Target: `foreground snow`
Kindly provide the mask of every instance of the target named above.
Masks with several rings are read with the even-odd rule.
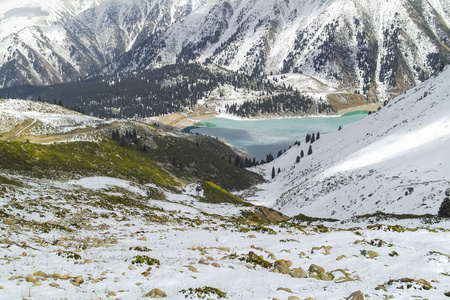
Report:
[[[0,226],[0,299],[101,299],[105,298],[136,299],[147,296],[155,289],[165,292],[168,299],[197,299],[203,296],[208,299],[219,299],[219,293],[201,294],[205,287],[212,287],[226,294],[226,299],[287,299],[290,295],[304,299],[343,299],[359,289],[369,299],[392,297],[399,299],[442,299],[450,284],[450,270],[448,242],[450,238],[450,222],[424,224],[420,221],[403,221],[382,225],[374,225],[363,223],[325,223],[328,227],[321,225],[299,226],[288,222],[277,224],[251,222],[236,218],[244,208],[231,205],[216,205],[198,202],[195,185],[189,186],[182,193],[164,192],[166,200],[152,200],[151,194],[158,189],[114,178],[96,177],[64,182],[40,180],[1,174],[13,182],[2,184],[0,206],[3,222]],[[314,274],[309,273],[307,278],[296,278],[276,271],[272,263],[282,259],[293,263],[289,270],[301,268],[307,272],[312,263],[323,267],[328,277],[323,280],[313,278]],[[138,255],[161,262],[159,266],[134,263]],[[270,263],[267,269],[248,259],[254,253]],[[103,201],[113,196],[125,199],[129,204],[113,204]]]

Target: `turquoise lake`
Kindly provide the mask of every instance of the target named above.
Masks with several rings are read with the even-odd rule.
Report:
[[[266,159],[266,154],[271,153],[275,158],[279,150],[283,151],[288,149],[296,141],[304,142],[306,134],[317,133],[323,134],[338,130],[339,126],[343,126],[349,123],[363,118],[368,115],[368,111],[359,111],[346,114],[342,116],[326,117],[310,117],[261,120],[237,120],[222,118],[216,118],[205,120],[197,124],[197,127],[191,127],[187,128],[190,132],[213,136],[220,138],[237,147],[246,149],[251,159],[254,157],[258,160]]]

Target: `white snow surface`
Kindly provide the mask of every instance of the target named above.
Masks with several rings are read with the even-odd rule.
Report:
[[[225,216],[239,216],[242,207],[201,203],[193,195],[166,192],[167,200],[154,200],[145,193],[147,186],[107,177],[87,178],[66,182],[27,178],[1,173],[2,178],[21,182],[22,186],[2,184],[1,211],[8,214],[0,225],[0,299],[104,299],[108,298],[133,299],[148,297],[148,293],[157,288],[165,292],[168,299],[220,299],[217,294],[204,295],[189,291],[197,288],[212,287],[226,293],[226,299],[286,299],[290,296],[311,297],[316,300],[342,299],[359,290],[370,299],[383,299],[391,296],[397,299],[443,299],[450,285],[450,262],[448,257],[449,221],[425,225],[418,221],[413,221],[371,226],[363,223],[330,225],[329,231],[319,232],[325,227],[313,225],[303,227],[268,225],[273,234],[257,230],[254,223],[235,223]],[[307,271],[312,264],[321,266],[334,275],[334,280],[326,281],[311,278],[295,278],[245,260],[252,252],[271,264],[280,259],[291,261],[293,267]],[[110,208],[99,205],[109,195],[120,197],[139,206],[114,205]],[[150,265],[134,263],[138,256],[157,259],[161,265]],[[376,251],[378,258],[365,258],[364,251]],[[83,276],[83,281],[78,288],[73,283],[78,276]],[[405,277],[415,281],[401,282]],[[322,246],[327,246],[330,253],[326,253]],[[195,189],[194,184],[187,191]],[[62,279],[65,274],[69,279]]]
[[[95,127],[104,121],[97,118],[88,116],[69,110],[57,105],[26,100],[10,99],[0,99],[0,133],[9,132],[24,122],[29,119],[33,120],[31,124],[15,134],[18,135],[30,128],[27,134],[32,135],[39,135],[68,132],[77,128]]]
[[[450,157],[447,152],[450,147],[450,67],[437,76],[392,100],[381,110],[359,121],[344,126],[342,130],[322,135],[312,145],[313,155],[306,155],[310,144],[303,141],[301,145],[292,148],[279,158],[270,163],[254,169],[262,173],[270,182],[259,185],[256,193],[247,200],[278,209],[288,215],[293,216],[300,213],[311,216],[345,219],[355,215],[370,214],[379,211],[398,214],[436,214],[439,207],[445,196],[443,192],[450,187]],[[282,169],[272,181],[270,176],[273,167]],[[295,161],[301,150],[306,154],[297,165]]]

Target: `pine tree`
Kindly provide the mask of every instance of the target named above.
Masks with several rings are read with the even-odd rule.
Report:
[[[315,136],[316,135],[312,134],[311,139],[311,144],[315,142]]]
[[[303,158],[304,156],[304,152],[302,149],[300,153],[300,158]]]
[[[271,179],[272,178],[273,180],[276,174],[275,173],[275,169],[273,166],[272,171]]]
[[[311,155],[312,153],[312,148],[310,144],[308,151],[308,153],[306,154]]]
[[[183,171],[184,169],[182,161],[179,162],[179,167],[178,167],[180,171]]]
[[[235,166],[239,167],[241,163],[241,158],[238,156],[236,156],[234,163]]]
[[[300,161],[300,156],[297,156],[296,159],[296,163],[299,163]]]
[[[340,125],[338,129],[340,131],[342,128]]]
[[[308,142],[312,139],[311,138],[310,134],[307,134],[306,137],[305,141],[306,139],[306,143],[310,143]]]
[[[320,134],[318,131],[316,135],[316,140],[320,139]]]
[[[177,163],[175,156],[172,161],[172,163],[173,167],[177,168],[177,166],[178,168]]]

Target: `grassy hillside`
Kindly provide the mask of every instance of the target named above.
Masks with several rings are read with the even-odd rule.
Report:
[[[228,190],[239,190],[247,188],[254,184],[262,181],[262,176],[244,169],[240,168],[229,162],[230,155],[233,162],[236,154],[227,146],[216,139],[198,135],[194,136],[186,138],[180,138],[169,136],[154,136],[151,141],[158,146],[148,150],[150,157],[161,164],[167,170],[171,172],[174,176],[187,182],[204,181],[211,181]]]
[[[76,176],[107,176],[132,180],[144,183],[153,183],[161,186],[174,185],[180,185],[176,179],[150,159],[143,153],[115,145],[113,142],[106,140],[101,142],[83,142],[59,143],[44,145],[31,143],[9,142],[0,141],[0,168],[10,173],[17,173],[46,178],[72,178]]]

